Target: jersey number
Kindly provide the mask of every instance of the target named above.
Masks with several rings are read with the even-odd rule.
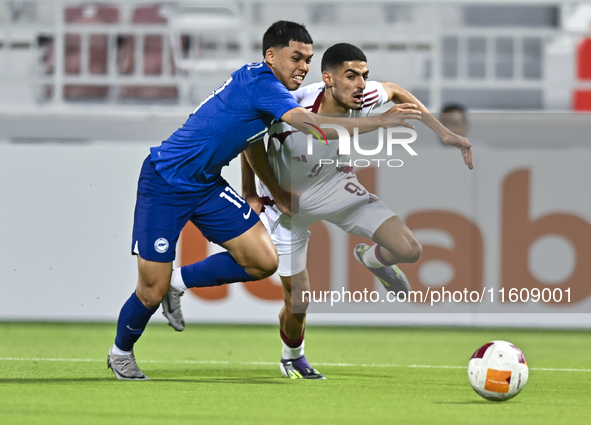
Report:
[[[232,188],[228,187],[226,187],[224,192],[220,192],[219,196],[227,200],[233,204],[238,208],[242,208],[241,204],[245,204],[245,200],[236,193]],[[225,192],[229,192],[233,197],[225,193]]]
[[[193,113],[194,114],[207,102],[222,91],[230,84],[233,79],[232,77],[225,81],[224,84],[217,89],[215,90],[204,100],[201,103],[195,110]]]
[[[324,165],[325,164],[316,164],[311,171],[311,172],[308,176],[309,178],[313,178],[319,175],[320,171],[321,172]]]
[[[359,196],[364,196],[367,192],[355,184],[350,182],[349,182],[345,185],[344,189],[349,192],[353,194],[355,194]]]

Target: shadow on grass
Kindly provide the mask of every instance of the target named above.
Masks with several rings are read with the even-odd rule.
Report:
[[[266,385],[271,384],[276,384],[283,385],[288,384],[292,380],[288,380],[281,378],[257,377],[224,377],[216,378],[210,377],[196,378],[158,377],[155,375],[148,381],[142,382],[155,383],[170,382],[183,383],[222,384],[262,384]],[[14,378],[0,379],[0,385],[4,385],[15,384],[19,385],[28,384],[62,384],[112,382],[122,382],[113,377],[97,378],[63,378],[56,377],[52,378]]]
[[[433,402],[433,404],[439,404],[446,405],[444,404],[453,405],[468,405],[472,404],[481,405],[503,405],[503,403],[499,401],[477,400],[471,400],[471,401],[441,402]]]
[[[44,383],[49,384],[74,383],[78,382],[82,383],[86,382],[90,383],[95,382],[105,382],[113,380],[113,378],[61,378],[56,377],[52,378],[4,378],[0,379],[0,385],[7,384],[42,384]]]

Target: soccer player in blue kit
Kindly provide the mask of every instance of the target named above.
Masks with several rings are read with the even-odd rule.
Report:
[[[272,123],[280,120],[292,125],[292,113],[307,113],[312,124],[332,123],[342,125],[350,131],[357,127],[360,133],[383,127],[402,125],[411,126],[404,119],[420,118],[420,112],[411,108],[404,113],[386,113],[375,117],[330,119],[311,113],[297,103],[290,93],[301,85],[308,71],[312,53],[312,39],[304,26],[289,21],[278,21],[267,30],[263,38],[263,62],[248,64],[233,73],[229,79],[200,104],[183,125],[158,147],[153,148],[141,167],[134,218],[132,252],[138,258],[138,279],[136,290],[124,304],[119,315],[115,341],[108,354],[108,366],[119,380],[145,380],[149,378],[138,368],[133,352],[134,344],[141,336],[149,320],[167,294],[173,274],[172,265],[180,232],[190,219],[207,239],[222,246],[227,250],[175,271],[186,287],[203,287],[262,279],[273,274],[278,266],[277,252],[265,228],[248,204],[221,176],[221,169],[248,147],[261,141]],[[258,175],[273,195],[279,210],[291,216],[291,194],[281,189],[273,176]],[[166,300],[162,307],[167,312]]]

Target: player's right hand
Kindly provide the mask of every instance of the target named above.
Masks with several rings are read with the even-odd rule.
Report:
[[[467,138],[459,135],[452,132],[450,132],[443,136],[442,140],[445,144],[456,147],[460,149],[465,163],[469,168],[470,170],[474,168],[472,145]]]
[[[422,116],[422,112],[418,109],[417,105],[409,103],[400,103],[402,104],[397,104],[384,113],[380,115],[381,126],[385,127],[404,126],[413,129],[416,128],[411,124],[405,121],[407,119],[416,119],[420,120]]]

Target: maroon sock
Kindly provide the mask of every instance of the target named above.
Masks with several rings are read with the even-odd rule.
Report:
[[[297,348],[301,346],[304,340],[305,328],[303,333],[301,337],[297,339],[293,340],[289,339],[280,329],[280,335],[282,340],[288,347],[293,348]]]

